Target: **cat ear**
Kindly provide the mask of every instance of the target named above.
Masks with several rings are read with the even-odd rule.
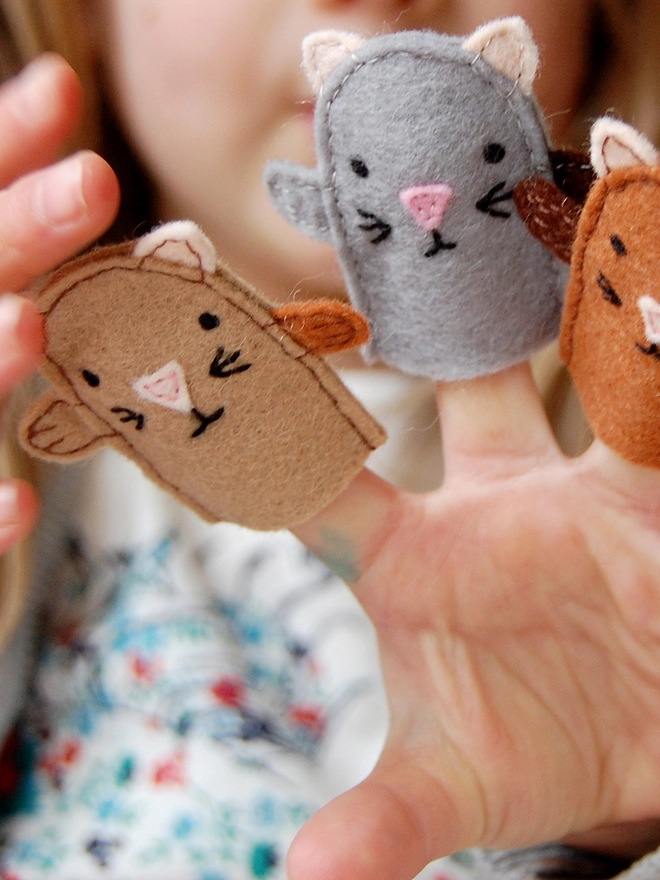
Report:
[[[213,274],[217,268],[217,255],[213,244],[194,222],[185,220],[167,223],[157,227],[137,240],[133,249],[133,256],[139,257],[154,256],[173,263],[184,265]]]
[[[337,30],[326,30],[312,33],[303,40],[302,48],[303,58],[302,67],[315,94],[319,93],[326,79],[342,60],[356,52],[365,42],[364,38],[356,34]]]
[[[620,120],[610,117],[601,117],[593,126],[591,132],[591,163],[598,177],[602,178],[611,171],[617,168],[639,165],[660,165],[660,155],[651,142],[643,135],[631,126]]]
[[[524,94],[531,95],[539,63],[539,54],[530,29],[522,18],[515,16],[492,21],[477,29],[463,44],[463,48],[466,52],[473,53],[479,56],[497,71],[515,82]]]

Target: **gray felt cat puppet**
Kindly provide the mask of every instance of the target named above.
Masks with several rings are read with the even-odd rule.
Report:
[[[532,91],[539,55],[527,25],[518,17],[488,23],[466,39],[428,32],[403,32],[365,40],[352,34],[325,32],[309,35],[304,44],[304,68],[317,92],[316,125],[317,169],[282,161],[271,162],[264,176],[275,205],[286,218],[311,237],[335,244],[353,305],[366,315],[372,332],[366,359],[381,360],[406,372],[444,380],[466,379],[496,371],[521,361],[557,334],[566,276],[562,263],[528,232],[513,203],[513,190],[520,181],[538,177],[552,180],[548,144]]]

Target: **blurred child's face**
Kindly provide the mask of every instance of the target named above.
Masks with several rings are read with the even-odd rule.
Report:
[[[342,285],[331,247],[314,242],[290,227],[272,208],[260,178],[266,161],[279,157],[314,165],[311,92],[300,69],[300,44],[306,33],[328,27],[370,34],[387,30],[428,27],[463,34],[492,18],[520,13],[527,19],[541,48],[543,65],[537,92],[546,112],[553,115],[554,129],[560,132],[579,91],[591,0],[396,0],[97,0],[102,9],[96,11],[110,91],[121,120],[154,182],[160,220],[186,216],[198,222],[214,240],[221,254],[235,269],[274,298],[289,298],[296,289],[312,295],[339,293]]]

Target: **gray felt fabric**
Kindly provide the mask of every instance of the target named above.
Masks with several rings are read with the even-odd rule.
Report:
[[[272,164],[272,170],[277,169],[277,173],[272,175],[269,187],[272,198],[285,218],[307,235],[323,242],[332,243],[332,237],[323,202],[318,170],[299,166],[293,162],[282,161]]]
[[[366,356],[370,360],[380,359],[407,372],[451,381],[494,372],[522,360],[557,334],[566,274],[561,264],[528,233],[510,198],[490,203],[492,210],[509,216],[493,216],[476,206],[493,189],[493,197],[506,196],[520,180],[537,174],[551,179],[547,141],[535,102],[478,56],[464,52],[461,38],[411,31],[374,38],[330,73],[318,99],[316,113],[318,189],[309,170],[286,163],[271,163],[264,177],[277,208],[309,235],[310,218],[316,218],[315,237],[326,240],[328,226],[340,259],[352,304],[368,317],[372,336]],[[447,183],[454,193],[439,230],[443,245],[431,257],[424,254],[434,246],[434,233],[421,227],[402,203],[400,193],[412,186]],[[506,150],[490,149],[501,160],[486,162],[485,148],[497,144]],[[319,192],[324,203],[323,217],[318,210]],[[301,211],[301,203],[309,198],[310,208]]]

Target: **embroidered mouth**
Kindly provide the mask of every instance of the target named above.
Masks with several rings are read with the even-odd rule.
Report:
[[[198,426],[191,435],[191,439],[201,436],[207,429],[210,425],[218,421],[224,413],[224,405],[208,416],[204,414],[196,408],[192,408],[191,413],[199,422]]]
[[[191,434],[191,438],[195,438],[204,434],[208,427],[219,420],[224,415],[224,406],[220,406],[216,411],[208,415],[193,407],[190,411],[191,415],[200,423]],[[126,407],[112,407],[111,412],[119,417],[120,421],[126,424],[133,423],[135,430],[140,431],[144,429],[146,422],[146,418],[144,415]]]
[[[433,243],[424,253],[424,257],[432,257],[444,250],[454,250],[457,246],[457,242],[446,242],[443,238],[441,232],[438,230],[434,230],[432,234],[433,239]]]
[[[140,431],[144,428],[146,420],[145,415],[129,408],[118,406],[111,408],[112,413],[119,416],[119,420],[124,424],[134,423],[135,430]]]

